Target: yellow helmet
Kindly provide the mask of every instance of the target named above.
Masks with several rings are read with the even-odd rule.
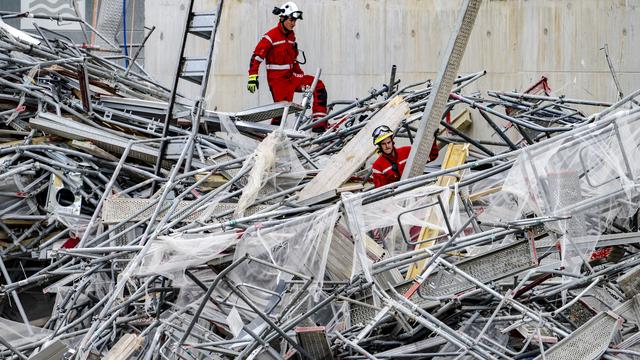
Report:
[[[375,145],[377,145],[385,139],[391,137],[393,137],[394,133],[389,127],[385,125],[381,125],[374,129],[372,133],[373,143]]]

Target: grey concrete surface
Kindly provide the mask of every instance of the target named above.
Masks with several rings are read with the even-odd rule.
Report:
[[[496,89],[523,89],[543,75],[548,77],[552,90],[569,96],[590,99],[615,100],[616,92],[601,48],[607,42],[624,91],[628,92],[640,86],[640,43],[640,0],[484,0],[460,70],[465,73],[487,69],[488,75],[469,91]],[[306,73],[314,73],[316,68],[322,67],[322,77],[328,88],[330,100],[349,99],[365,94],[371,87],[378,86],[386,80],[392,64],[398,65],[398,76],[405,84],[434,77],[440,60],[440,53],[448,41],[461,0],[297,0],[305,16],[296,29],[299,46],[305,51],[308,62],[303,67]],[[219,37],[218,49],[209,101],[210,107],[230,111],[271,102],[263,72],[260,95],[252,95],[246,91],[246,74],[250,55],[260,36],[277,22],[270,9],[283,1],[251,0],[226,0]],[[174,50],[178,45],[186,1],[169,0],[149,1],[145,10],[146,26],[156,25],[159,31],[149,42],[146,69],[167,84],[172,77],[177,56]],[[201,8],[213,7],[214,0],[198,3]],[[203,45],[194,43],[193,48]]]

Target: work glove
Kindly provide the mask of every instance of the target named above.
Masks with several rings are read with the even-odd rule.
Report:
[[[254,93],[259,87],[258,75],[257,74],[255,75],[249,75],[249,79],[247,84],[247,88],[249,92]]]

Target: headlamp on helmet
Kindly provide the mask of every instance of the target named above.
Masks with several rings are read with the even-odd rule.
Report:
[[[274,7],[272,13],[275,15],[289,18],[299,20],[303,20],[303,12],[299,10],[296,4],[292,2],[288,2],[279,7]]]
[[[374,145],[378,145],[385,139],[391,137],[393,137],[394,133],[389,127],[385,125],[381,125],[381,126],[376,127],[372,133],[373,143]]]

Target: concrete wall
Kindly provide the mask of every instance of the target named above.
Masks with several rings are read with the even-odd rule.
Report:
[[[640,0],[485,0],[482,5],[461,68],[461,74],[487,69],[488,75],[466,91],[506,90],[523,89],[543,76],[548,76],[552,91],[572,97],[615,101],[616,91],[601,48],[607,43],[623,89],[627,93],[640,87]],[[406,84],[434,77],[441,61],[440,53],[447,44],[462,0],[298,0],[297,4],[304,12],[305,19],[298,22],[296,32],[300,48],[305,51],[308,62],[303,68],[312,75],[317,67],[322,67],[322,78],[328,87],[329,101],[365,96],[370,88],[379,86],[386,81],[392,64],[398,65],[398,77]],[[209,99],[210,107],[225,111],[234,111],[271,102],[263,71],[259,96],[246,91],[247,69],[250,55],[260,36],[277,22],[270,9],[284,1],[262,0],[225,0],[216,60]],[[157,29],[147,46],[146,69],[167,85],[173,76],[184,18],[186,0],[152,0],[145,3],[146,26],[156,25]],[[215,6],[213,0],[196,3],[199,9]],[[200,42],[189,46],[194,51],[205,44]]]

